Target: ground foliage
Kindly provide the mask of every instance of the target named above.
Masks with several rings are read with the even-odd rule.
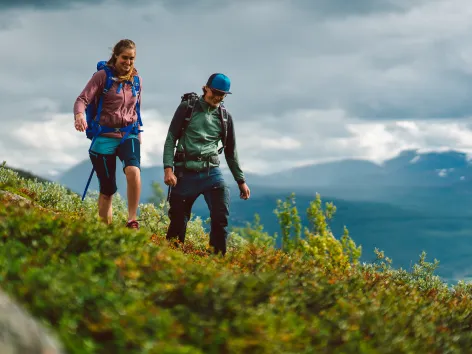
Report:
[[[82,202],[79,196],[59,185],[19,176],[17,172],[0,166],[0,287],[21,304],[36,318],[52,329],[69,353],[463,353],[472,348],[472,287],[462,281],[450,288],[433,274],[438,262],[427,262],[425,254],[420,255],[418,263],[408,270],[394,270],[384,253],[377,250],[377,261],[371,264],[360,263],[361,248],[352,241],[347,230],[337,238],[330,230],[329,221],[337,209],[331,204],[323,205],[319,195],[305,212],[311,222],[310,229],[302,229],[294,195],[279,201],[274,210],[280,221],[281,249],[274,248],[275,235],[266,234],[257,216],[246,227],[234,229],[230,234],[228,254],[224,257],[212,255],[208,247],[208,237],[203,226],[206,221],[195,217],[190,221],[186,245],[167,244],[164,237],[168,222],[165,200],[158,205],[141,204],[141,231],[125,229],[126,205],[118,196],[114,201],[114,225],[106,226],[97,219],[94,194]]]

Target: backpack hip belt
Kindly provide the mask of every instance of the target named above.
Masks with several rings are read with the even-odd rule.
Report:
[[[196,161],[200,161],[209,162],[215,164],[219,164],[219,159],[218,155],[213,155],[207,156],[201,157],[203,156],[188,156],[183,152],[176,152],[174,156],[174,162]]]

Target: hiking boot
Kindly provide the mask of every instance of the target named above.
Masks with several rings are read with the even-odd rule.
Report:
[[[136,220],[131,220],[127,222],[126,227],[128,228],[135,229],[139,229],[139,222]]]

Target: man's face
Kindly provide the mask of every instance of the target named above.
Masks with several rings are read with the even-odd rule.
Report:
[[[226,96],[227,95],[223,92],[210,88],[207,86],[205,86],[205,90],[206,92],[205,97],[205,101],[210,105],[214,107],[217,107]]]

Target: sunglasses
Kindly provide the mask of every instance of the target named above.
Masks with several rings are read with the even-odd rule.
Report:
[[[211,91],[214,96],[225,96],[226,94],[227,93],[211,88],[210,89]]]

